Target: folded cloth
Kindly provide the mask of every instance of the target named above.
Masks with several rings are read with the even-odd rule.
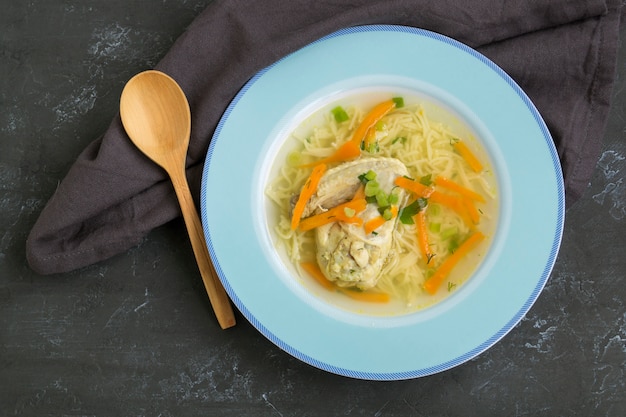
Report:
[[[535,0],[523,2],[503,2],[499,0],[324,0],[215,0],[199,15],[156,67],[178,81],[189,99],[192,115],[192,130],[187,163],[191,189],[198,195],[203,164],[210,140],[222,114],[239,90],[255,73],[288,54],[341,28],[367,24],[393,24],[417,27],[444,34],[477,49],[505,70],[527,93],[545,120],[554,138],[562,164],[568,205],[576,201],[586,188],[598,157],[609,107],[616,62],[622,0]],[[149,231],[179,216],[180,212],[171,186],[164,172],[139,152],[125,134],[117,116],[104,134],[83,151],[41,213],[26,242],[28,263],[36,271],[43,274],[65,272],[103,260],[137,245]]]

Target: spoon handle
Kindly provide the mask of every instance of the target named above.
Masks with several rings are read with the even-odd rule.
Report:
[[[179,202],[190,239],[192,247],[208,296],[222,330],[235,325],[235,319],[232,307],[227,294],[221,283],[210,258],[204,237],[202,225],[200,220],[188,186],[185,174],[183,169],[182,173],[176,173],[170,172],[170,176]]]

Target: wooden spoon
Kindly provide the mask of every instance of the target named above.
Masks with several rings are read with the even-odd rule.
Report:
[[[224,329],[235,326],[235,317],[228,297],[219,279],[211,261],[204,238],[202,226],[190,192],[185,173],[185,163],[191,131],[191,120],[189,104],[184,93],[175,80],[162,72],[151,70],[137,74],[129,80],[122,93],[120,103],[120,112],[122,123],[131,140],[141,151],[165,170],[171,178],[183,215],[197,263],[207,292],[220,326]]]

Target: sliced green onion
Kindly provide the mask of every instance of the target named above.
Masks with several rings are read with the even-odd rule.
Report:
[[[351,218],[355,216],[356,215],[356,211],[353,209],[349,207],[345,207],[344,209],[344,213],[347,217]]]
[[[389,205],[388,197],[386,193],[382,190],[379,190],[376,194],[376,200],[379,207],[385,207]]]
[[[382,216],[385,220],[391,220],[393,216],[393,214],[390,208],[388,207],[383,211]]]
[[[441,232],[441,238],[444,240],[448,239],[458,234],[458,229],[455,225],[455,227],[451,227],[443,229]]]
[[[374,180],[371,180],[366,183],[364,191],[367,197],[371,197],[376,196],[380,189],[380,186],[378,182]]]
[[[372,142],[374,143],[369,144],[368,148],[366,151],[371,154],[376,153],[380,152],[378,151],[380,150],[378,141]]]
[[[391,99],[395,104],[396,108],[400,108],[404,107],[404,101],[403,97],[395,97]]]
[[[434,233],[439,233],[441,228],[441,223],[431,222],[429,224],[429,230]]]
[[[301,153],[297,151],[292,151],[294,152],[290,152],[287,156],[287,164],[292,167],[296,167],[302,164],[302,155]]]
[[[440,206],[435,204],[436,205],[430,205],[429,208],[429,214],[432,216],[438,216],[441,212],[441,208]]]
[[[341,106],[337,106],[331,110],[331,112],[335,118],[336,122],[340,123],[349,119],[349,117],[346,111]]]
[[[386,129],[387,127],[385,122],[381,120],[379,120],[375,125],[375,130],[378,131],[382,131]]]

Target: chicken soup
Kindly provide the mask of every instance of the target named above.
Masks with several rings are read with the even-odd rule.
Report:
[[[429,306],[457,290],[471,275],[484,256],[493,234],[497,216],[496,182],[486,153],[467,129],[453,129],[438,120],[441,109],[432,113],[425,110],[435,108],[417,100],[410,101],[398,96],[389,96],[368,105],[358,101],[353,104],[336,103],[321,110],[320,122],[308,129],[296,129],[288,140],[297,143],[284,159],[276,177],[271,179],[265,193],[278,207],[274,230],[277,244],[283,247],[300,275],[333,294],[363,303],[399,303],[409,311]]]

